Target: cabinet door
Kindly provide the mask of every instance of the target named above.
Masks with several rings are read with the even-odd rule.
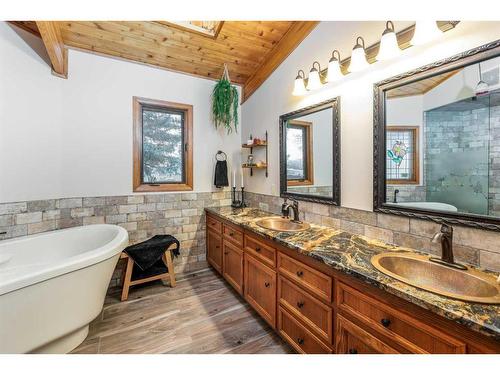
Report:
[[[223,242],[223,277],[241,294],[243,294],[243,250],[225,240]]]
[[[265,265],[258,260],[245,253],[244,258],[245,265],[244,268],[244,277],[245,283],[244,294],[245,298],[252,307],[274,328],[276,323],[276,272]]]
[[[345,318],[341,315],[337,315],[336,349],[336,354],[397,354],[398,352],[394,349],[370,334],[356,324]]]
[[[222,241],[220,235],[208,229],[207,234],[207,261],[220,273],[222,273]]]

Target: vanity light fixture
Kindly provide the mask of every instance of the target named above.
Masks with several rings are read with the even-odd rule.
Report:
[[[424,21],[416,21],[414,34],[410,42],[412,46],[422,45],[435,39],[442,35],[442,32],[437,25],[436,21],[422,20]]]
[[[314,61],[308,77],[307,90],[312,90],[319,89],[322,85],[319,73],[322,70],[318,61]],[[315,67],[316,64],[318,68]]]
[[[393,58],[397,56],[401,53],[401,49],[399,47],[397,39],[394,28],[394,25],[392,21],[386,21],[386,28],[383,33],[380,43],[379,51],[377,56],[377,60],[382,61],[388,60]]]
[[[329,82],[333,82],[338,80],[342,78],[343,74],[341,70],[340,61],[340,54],[338,50],[334,50],[332,53],[332,57],[329,61],[327,72],[327,76],[326,81]]]
[[[294,83],[294,89],[292,93],[292,95],[297,96],[301,96],[306,94],[307,92],[304,81],[305,77],[305,74],[303,70],[299,70]]]
[[[349,72],[357,72],[362,70],[369,66],[366,56],[365,43],[363,38],[360,35],[356,40],[356,44],[353,49],[352,52],[349,68],[348,67]]]

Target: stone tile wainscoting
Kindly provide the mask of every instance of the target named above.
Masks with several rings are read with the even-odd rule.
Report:
[[[181,242],[181,256],[173,260],[178,273],[191,272],[208,267],[205,252],[205,230],[204,207],[225,206],[231,203],[229,190],[218,192],[182,193],[149,194],[145,195],[70,198],[30,201],[0,204],[0,232],[7,232],[0,236],[0,240],[44,232],[53,230],[85,225],[106,223],[120,225],[128,231],[131,244],[139,242],[158,234],[172,234]],[[120,261],[109,286],[119,286],[123,265]]]
[[[367,211],[307,202],[299,202],[299,207],[301,219],[309,222],[341,229],[397,245],[411,248],[433,254],[440,254],[440,245],[431,242],[431,238],[440,228],[439,224],[429,221],[408,218],[392,215],[380,214]],[[466,227],[454,226],[454,252],[456,260],[494,271],[500,272],[500,232],[480,230]],[[246,196],[249,205],[278,214],[281,212],[282,197],[273,196],[253,193],[249,192]]]

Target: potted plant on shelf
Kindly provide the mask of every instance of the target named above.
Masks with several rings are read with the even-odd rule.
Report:
[[[215,127],[223,126],[226,130],[228,134],[232,132],[234,125],[234,130],[237,131],[238,119],[238,111],[239,97],[237,88],[231,84],[226,63],[224,65],[224,71],[222,77],[216,84],[213,90],[212,97],[212,117]]]

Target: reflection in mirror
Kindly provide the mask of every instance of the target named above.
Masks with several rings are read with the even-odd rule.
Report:
[[[318,200],[337,205],[339,195],[334,186],[337,179],[335,171],[338,160],[334,162],[334,152],[338,144],[338,98],[285,115],[281,116],[281,152],[282,168],[280,185],[282,196],[286,196],[304,200]]]
[[[333,177],[332,172],[332,109],[329,108],[312,114],[287,121],[287,180],[288,190],[294,192],[331,197],[332,195],[332,181]]]
[[[500,217],[500,58],[496,57],[404,85],[385,91],[385,135],[386,205],[454,213]]]

